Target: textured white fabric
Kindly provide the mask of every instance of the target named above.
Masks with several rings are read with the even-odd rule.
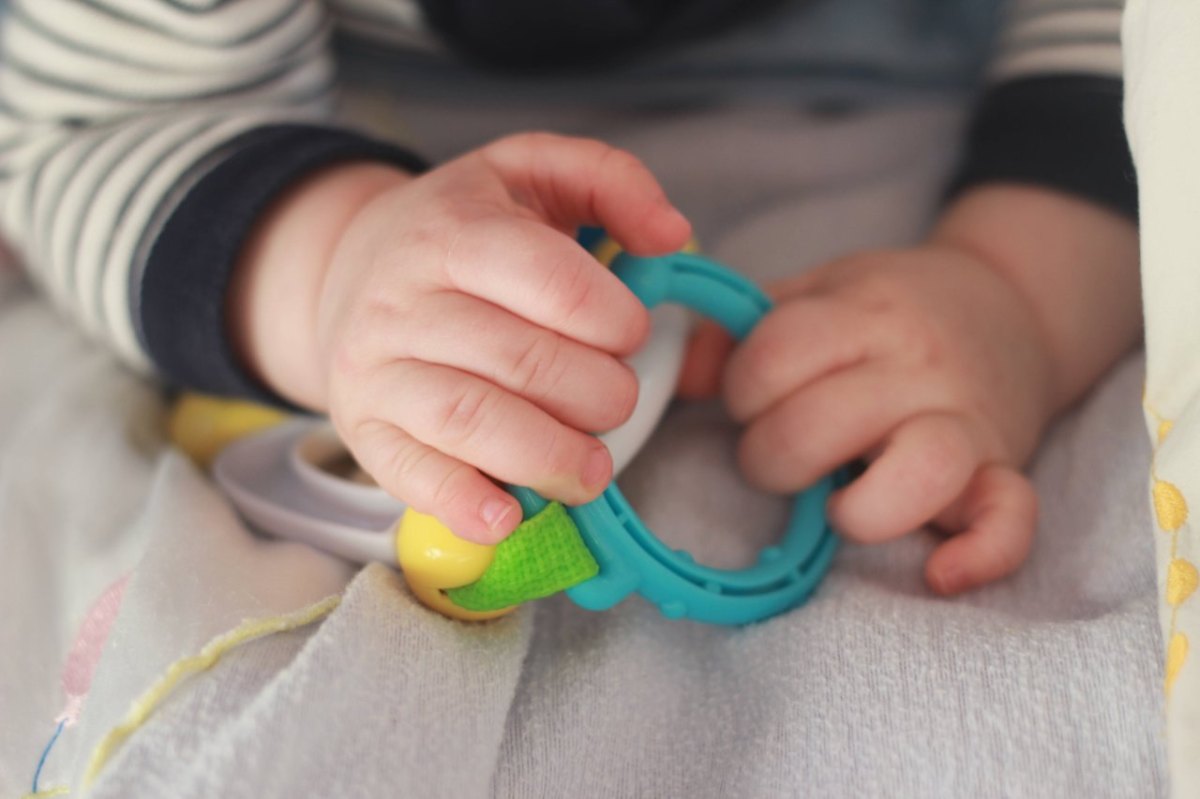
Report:
[[[1044,502],[1043,524],[1029,563],[1016,578],[953,602],[933,597],[921,584],[920,565],[934,541],[921,535],[876,548],[845,547],[810,605],[768,623],[737,631],[669,621],[637,599],[597,615],[555,597],[496,623],[465,626],[416,606],[395,573],[379,565],[354,575],[342,604],[323,624],[252,643],[181,687],[115,755],[89,797],[611,797],[817,796],[1144,797],[1163,794],[1161,679],[1151,531],[1143,481],[1150,454],[1139,416],[1140,360],[1131,357],[1055,431],[1034,469]],[[207,481],[162,445],[160,399],[10,280],[0,283],[0,700],[0,796],[23,792],[59,706],[55,675],[82,610],[107,582],[133,567],[133,578],[80,726],[66,732],[47,764],[42,787],[78,783],[92,746],[168,663],[250,616],[289,610],[340,588],[352,575],[343,564],[297,546],[252,538]],[[792,111],[611,116],[473,113],[426,107],[410,115],[435,158],[506,129],[535,124],[602,135],[643,155],[694,220],[708,251],[761,277],[779,275],[853,249],[915,241],[938,191],[961,119],[939,109],[914,109],[827,120],[805,120]],[[780,504],[743,489],[732,468],[732,431],[709,406],[676,411],[621,482],[654,528],[715,564],[743,562],[779,520]]]
[[[1150,484],[1157,512],[1157,557],[1166,672],[1168,747],[1175,797],[1200,796],[1200,652],[1200,601],[1195,597],[1200,550],[1200,535],[1188,510],[1200,502],[1200,329],[1197,323],[1197,303],[1200,296],[1200,241],[1195,232],[1200,214],[1200,98],[1187,78],[1200,72],[1200,7],[1189,3],[1152,3],[1138,0],[1129,4],[1123,32],[1128,77],[1126,84],[1126,123],[1138,176],[1147,361],[1145,397],[1146,420],[1156,451]]]

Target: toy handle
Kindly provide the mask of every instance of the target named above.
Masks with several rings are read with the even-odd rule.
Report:
[[[614,260],[612,271],[651,309],[668,300],[689,308],[715,321],[740,341],[772,307],[771,299],[752,281],[737,273],[719,266],[700,256],[684,253],[658,258],[644,258],[622,253]]]
[[[820,581],[831,561],[837,542],[825,518],[824,505],[835,484],[829,476],[796,497],[788,527],[779,545],[763,549],[756,565],[740,570],[715,569],[698,563],[686,551],[670,549],[643,524],[614,483],[595,501],[567,510],[600,566],[599,575],[566,591],[574,602],[593,611],[612,607],[635,590],[671,618],[685,617],[717,624],[742,624],[767,618],[802,603]],[[684,253],[655,258],[644,258],[622,253],[613,261],[613,271],[650,309],[663,302],[677,303],[713,319],[739,340],[745,337],[772,307],[770,299],[752,281],[701,256]],[[529,489],[512,489],[528,516],[540,510],[546,502]]]

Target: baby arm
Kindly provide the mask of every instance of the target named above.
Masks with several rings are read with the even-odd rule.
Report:
[[[601,224],[630,252],[650,255],[679,249],[690,236],[690,225],[668,202],[651,174],[632,156],[597,142],[534,133],[505,138],[416,178],[370,163],[346,165],[315,174],[278,200],[257,227],[237,267],[229,296],[229,318],[246,366],[268,386],[296,403],[327,412],[356,458],[384,488],[419,510],[436,515],[460,536],[488,543],[507,535],[521,519],[516,501],[487,477],[530,486],[549,497],[576,504],[595,498],[611,479],[612,458],[593,434],[614,428],[631,416],[637,394],[636,378],[618,358],[635,350],[648,332],[648,315],[636,297],[571,238],[579,224]]]
[[[552,497],[579,502],[596,494],[612,472],[608,453],[589,433],[618,425],[635,403],[636,381],[616,357],[636,346],[646,331],[646,315],[631,294],[569,239],[575,223],[604,223],[635,252],[662,252],[682,245],[689,228],[633,158],[594,142],[517,138],[496,145],[413,180],[422,163],[408,151],[323,123],[332,105],[333,62],[324,0],[231,0],[184,7],[169,0],[145,0],[115,13],[107,4],[76,0],[47,4],[29,0],[0,15],[0,167],[0,231],[33,277],[64,309],[131,363],[198,391],[292,401],[329,411],[357,455],[392,493],[441,516],[463,535],[492,540],[517,524],[514,501],[477,472],[532,485]]]
[[[239,240],[244,216],[253,216],[257,202],[291,178],[338,160],[372,158],[410,165],[418,160],[403,152],[321,123],[331,103],[332,58],[328,48],[329,30],[322,0],[240,0],[184,4],[167,0],[121,3],[15,0],[0,15],[0,234],[35,282],[62,310],[132,365],[163,374],[176,382],[214,392],[248,393],[246,384],[224,367],[217,301],[228,266],[225,245]]]

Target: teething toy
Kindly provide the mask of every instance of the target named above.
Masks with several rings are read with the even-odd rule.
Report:
[[[448,616],[465,620],[483,620],[503,615],[515,609],[515,605],[506,605],[492,610],[472,611],[457,604],[446,594],[447,590],[477,582],[491,566],[495,556],[496,547],[469,542],[454,535],[434,517],[408,509],[399,523],[395,538],[396,562],[404,565],[405,578],[411,590],[423,604]]]
[[[206,468],[210,466],[220,451],[232,442],[283,422],[287,417],[284,412],[255,403],[196,394],[184,394],[175,404],[167,420],[167,432],[172,442],[191,457],[200,466]]]
[[[290,423],[229,446],[217,459],[213,473],[246,517],[259,526],[355,560],[379,560],[399,564],[413,593],[426,605],[446,615],[465,620],[493,619],[522,603],[563,591],[580,607],[603,611],[635,592],[656,605],[666,617],[732,625],[757,622],[805,602],[828,568],[837,543],[823,509],[835,485],[829,476],[795,497],[789,522],[780,543],[762,550],[755,565],[737,571],[699,565],[688,552],[670,549],[643,524],[614,482],[594,501],[574,508],[547,501],[528,488],[508,487],[522,506],[524,520],[511,536],[496,546],[484,546],[460,540],[434,518],[414,511],[377,489],[327,475],[313,462],[334,443],[311,423]],[[770,308],[770,300],[749,280],[702,256],[683,252],[653,259],[617,254],[611,268],[654,314],[654,332],[647,348],[633,359],[642,389],[632,422],[606,438],[619,471],[649,435],[670,398],[682,359],[685,330],[673,304],[694,310],[718,322],[737,338],[744,338]]]
[[[669,618],[686,618],[718,624],[742,624],[767,618],[804,601],[827,570],[837,542],[825,520],[824,505],[834,485],[831,476],[797,496],[786,532],[779,545],[762,550],[757,565],[741,570],[716,569],[696,563],[688,552],[668,548],[641,522],[614,482],[594,502],[561,510],[597,566],[595,575],[565,590],[576,604],[595,611],[610,608],[634,591],[655,604]],[[738,338],[744,337],[771,306],[769,300],[748,280],[702,257],[682,253],[662,258],[641,258],[619,254],[612,269],[650,309],[664,302],[678,302],[713,319]],[[443,592],[459,610],[475,613],[498,608],[521,597],[515,592],[494,603],[470,596],[468,585]],[[517,497],[528,521],[561,506],[546,501],[527,488],[509,488]],[[402,559],[400,564],[407,577],[410,569],[420,572],[422,561],[409,565]],[[568,562],[585,567],[586,556],[577,555]]]

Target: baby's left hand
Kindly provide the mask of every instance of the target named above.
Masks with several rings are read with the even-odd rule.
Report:
[[[926,565],[926,580],[938,593],[953,594],[1012,573],[1027,557],[1036,523],[1036,495],[1020,468],[1033,451],[1054,409],[1052,361],[1033,310],[1012,284],[971,253],[948,244],[933,244],[908,250],[862,254],[821,267],[774,288],[777,306],[730,356],[723,375],[723,398],[735,419],[746,425],[737,455],[749,481],[769,491],[794,492],[858,457],[870,462],[864,474],[833,497],[828,508],[832,524],[852,541],[877,544],[930,524],[953,535],[933,552]],[[712,349],[721,347],[711,329],[694,344],[682,389],[698,393],[698,360],[707,361],[711,378]]]

